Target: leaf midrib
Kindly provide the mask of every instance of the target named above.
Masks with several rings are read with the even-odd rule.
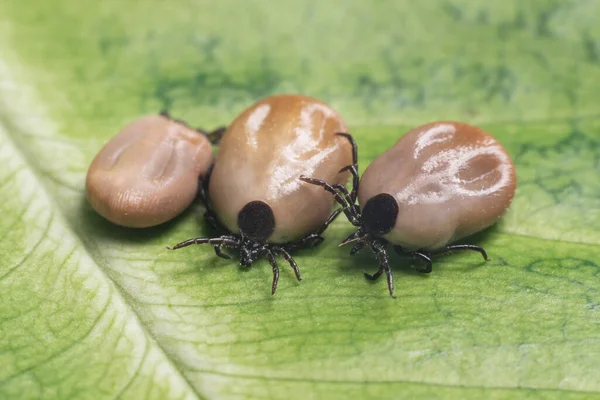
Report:
[[[290,377],[283,377],[239,374],[205,370],[193,370],[196,372],[202,372],[220,376],[244,379],[252,379],[285,382],[314,383],[323,384],[338,384],[345,385],[349,384],[362,385],[410,384],[430,387],[472,389],[514,391],[543,391],[559,393],[566,393],[589,394],[597,395],[599,392],[569,389],[559,389],[542,387],[528,386],[522,386],[516,387],[465,385],[457,384],[448,384],[432,382],[428,381],[426,382],[410,380],[383,380],[379,381],[367,380],[362,381],[348,380],[317,379]]]
[[[176,362],[169,354],[152,332],[142,321],[135,309],[131,304],[132,298],[117,282],[110,277],[103,265],[109,265],[108,259],[104,256],[100,248],[93,239],[81,240],[85,237],[66,216],[61,208],[56,202],[55,192],[49,186],[43,177],[49,175],[35,162],[36,157],[29,152],[18,137],[25,132],[20,126],[27,125],[27,121],[22,121],[10,116],[21,114],[14,111],[20,108],[6,99],[11,97],[6,95],[7,90],[0,84],[0,123],[5,129],[6,133],[5,138],[18,152],[13,156],[20,158],[31,173],[41,191],[45,194],[54,217],[60,220],[62,224],[89,257],[109,285],[113,285],[115,291],[121,298],[134,320],[128,323],[135,322],[146,335],[149,341],[155,344],[167,361],[187,385],[189,390],[199,399],[206,399],[195,387]],[[27,117],[35,115],[39,125],[47,127],[52,126],[43,112],[42,102],[33,98],[27,98]],[[6,59],[12,58],[12,62],[21,65],[15,56],[9,57],[5,55],[4,64],[0,59],[0,82],[10,82],[14,84],[13,90],[20,87],[20,83],[11,76],[11,70]],[[129,386],[137,373],[139,373],[138,367],[136,373],[132,375],[129,381],[125,387]],[[20,71],[22,73],[27,70],[23,65]],[[26,96],[27,91],[23,91],[21,96]],[[52,354],[49,359],[53,358],[57,354]],[[26,261],[25,257],[20,264],[21,265]],[[39,121],[47,122],[40,124]],[[95,322],[92,327],[96,326]]]

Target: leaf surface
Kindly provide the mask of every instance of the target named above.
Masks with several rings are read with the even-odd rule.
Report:
[[[71,0],[7,0],[0,15],[0,364],[0,398],[90,399],[345,398],[595,398],[600,390],[600,269],[600,46],[599,3],[582,1],[357,1],[297,2],[235,1],[106,1],[94,3]],[[362,278],[362,271],[375,271],[377,262],[367,252],[351,257],[336,245],[352,230],[341,217],[327,232],[326,240],[319,248],[294,254],[305,280],[298,284],[290,269],[283,269],[277,294],[270,296],[271,268],[262,260],[248,270],[216,257],[211,248],[199,246],[168,253],[164,246],[207,233],[199,204],[164,226],[143,230],[117,228],[96,215],[85,200],[84,185],[86,169],[99,148],[129,120],[165,108],[194,125],[209,128],[228,122],[257,98],[280,92],[299,92],[325,100],[344,116],[359,144],[361,170],[413,126],[439,119],[463,120],[484,127],[504,144],[516,162],[520,188],[510,210],[499,224],[470,239],[486,248],[493,261],[485,263],[471,253],[438,258],[429,277],[416,273],[408,260],[393,256],[397,300],[390,299],[383,279],[372,284]]]

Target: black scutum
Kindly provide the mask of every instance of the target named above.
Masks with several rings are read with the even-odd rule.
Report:
[[[264,202],[260,201],[253,201],[246,204],[238,214],[238,226],[243,235],[255,241],[266,242],[275,230],[275,220],[273,212],[270,206]]]
[[[377,236],[385,234],[391,231],[395,225],[399,210],[398,205],[394,197],[385,193],[377,195],[368,200],[362,212],[363,224],[366,231],[371,234]]]

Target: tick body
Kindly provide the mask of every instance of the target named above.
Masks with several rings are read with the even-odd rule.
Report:
[[[346,125],[337,113],[324,103],[308,97],[296,95],[278,95],[262,99],[244,111],[232,122],[223,136],[208,185],[206,218],[214,225],[220,225],[229,233],[216,238],[194,238],[176,245],[173,249],[193,244],[212,244],[219,256],[228,258],[221,250],[222,246],[239,249],[241,266],[250,266],[257,258],[264,257],[272,264],[274,276],[271,293],[276,291],[279,272],[275,256],[282,255],[295,271],[297,278],[301,279],[298,267],[289,253],[294,249],[316,245],[324,239],[320,235],[341,210],[332,213],[334,199],[324,194],[321,188],[305,185],[297,179],[300,174],[309,174],[343,187],[350,174],[337,172],[352,161],[352,147],[346,138],[336,133],[346,131]]]
[[[424,125],[413,129],[403,136],[396,144],[373,161],[364,172],[359,184],[356,173],[352,194],[333,187],[323,180],[302,177],[303,181],[321,186],[335,195],[337,200],[343,205],[345,214],[358,229],[341,244],[354,243],[351,255],[368,245],[376,255],[381,267],[374,275],[365,274],[368,278],[377,279],[384,271],[388,277],[389,294],[393,296],[393,282],[388,260],[387,248],[390,243],[398,253],[411,255],[419,259],[425,265],[418,271],[427,273],[432,271],[431,256],[459,250],[472,250],[480,252],[487,261],[487,255],[482,247],[471,245],[450,244],[493,225],[506,211],[514,197],[516,186],[516,175],[514,165],[509,155],[496,139],[477,127],[462,123],[441,121]],[[357,171],[356,158],[352,170]],[[360,206],[356,205],[357,196]]]
[[[206,136],[178,121],[170,119],[164,112],[162,115],[151,115],[143,117],[127,125],[101,149],[94,159],[88,171],[86,182],[86,193],[89,202],[98,213],[110,221],[121,226],[138,228],[155,226],[173,218],[186,209],[197,196],[200,177],[206,174],[212,162],[212,149],[210,141]]]

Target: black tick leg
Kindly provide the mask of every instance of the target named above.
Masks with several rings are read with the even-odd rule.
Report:
[[[482,247],[475,245],[461,244],[456,245],[449,245],[439,249],[430,252],[431,255],[436,255],[445,254],[457,251],[471,250],[474,251],[479,252],[486,261],[490,261],[486,252]]]
[[[212,131],[204,131],[206,130],[200,128],[196,128],[196,131],[206,136],[212,144],[219,144],[223,135],[226,131],[228,127],[222,126],[218,128],[217,128]]]
[[[392,298],[396,298],[393,293],[394,293],[393,275],[389,263],[389,257],[387,253],[386,244],[379,241],[373,240],[370,244],[371,249],[376,255],[378,259],[380,266],[379,270],[374,274],[370,276],[365,273],[366,277],[373,280],[378,278],[384,272],[385,272],[387,279],[389,293]]]
[[[276,291],[279,278],[279,270],[276,259],[272,252],[269,250],[265,250],[264,254],[267,259],[271,265],[273,270],[272,294],[273,295],[274,295]]]
[[[227,254],[223,252],[222,245],[214,245],[214,250],[217,256],[224,259],[231,259],[231,257]]]
[[[416,251],[412,253],[414,257],[419,259],[421,260],[425,263],[425,267],[417,268],[417,271],[423,273],[431,273],[432,271],[432,261],[429,255],[425,253],[417,251]]]
[[[284,258],[289,264],[293,270],[295,274],[298,281],[301,281],[302,279],[298,266],[294,259],[292,257],[284,248],[280,247],[276,247],[272,249],[274,252],[283,256]]]

